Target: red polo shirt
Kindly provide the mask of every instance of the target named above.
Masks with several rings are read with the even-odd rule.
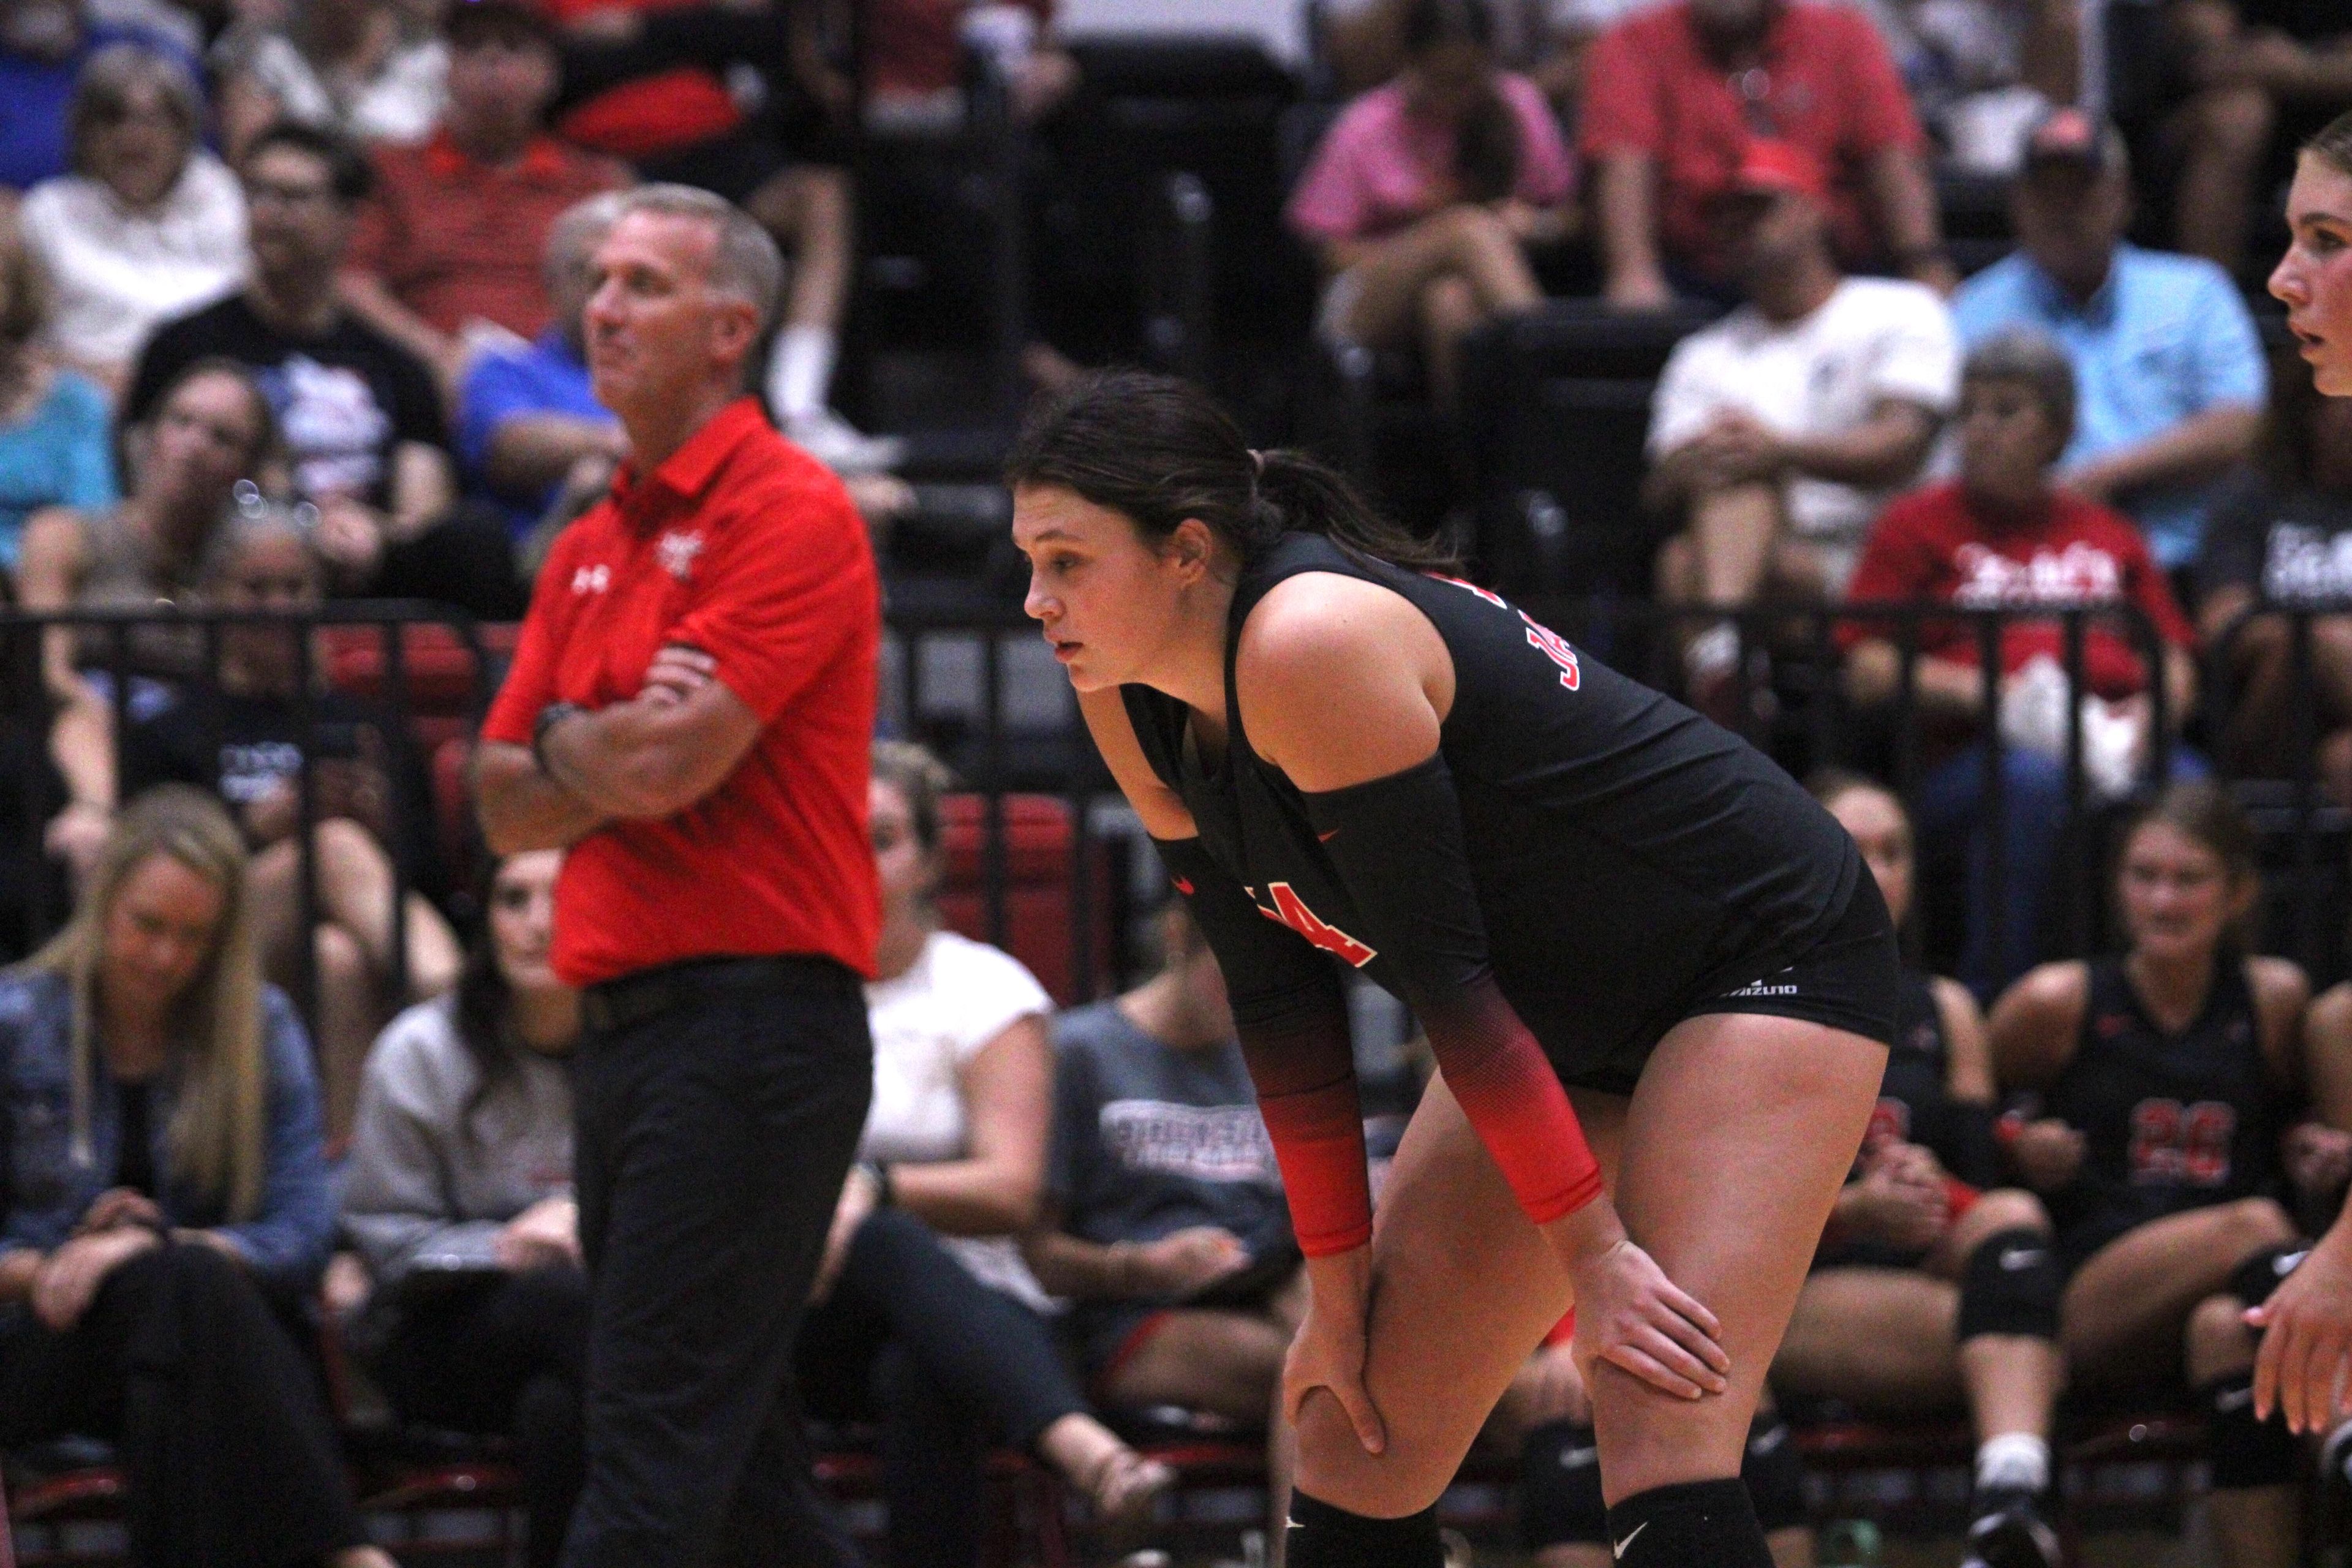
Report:
[[[761,718],[764,729],[736,771],[701,802],[669,818],[619,820],[583,837],[567,854],[557,889],[552,966],[565,984],[583,986],[668,962],[720,955],[823,954],[872,977],[881,905],[866,813],[880,636],[879,585],[865,528],[838,479],[770,427],[754,399],[733,402],[646,477],[623,470],[610,497],[562,532],[540,574],[512,666],[482,728],[483,739],[528,745],[539,710],[556,700],[594,708],[636,697],[653,656],[664,644],[688,643],[715,657],[718,677]]]
[[[1871,259],[1880,250],[1861,199],[1863,164],[1885,146],[1921,148],[1923,134],[1903,84],[1880,37],[1858,9],[1797,0],[1784,5],[1769,24],[1762,52],[1755,126],[1725,67],[1708,56],[1685,1],[1634,13],[1594,43],[1587,73],[1580,146],[1590,160],[1629,152],[1649,154],[1659,172],[1658,226],[1665,258],[1709,277],[1725,277],[1727,268],[1710,230],[1709,204],[1730,186],[1748,137],[1763,128],[1812,153],[1832,179],[1832,229],[1840,254],[1851,261]]]

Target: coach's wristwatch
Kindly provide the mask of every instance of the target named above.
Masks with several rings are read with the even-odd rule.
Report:
[[[540,710],[534,721],[530,749],[535,763],[541,771],[551,779],[554,775],[545,752],[545,742],[550,732],[559,722],[591,710],[578,704],[558,701],[548,704]]]

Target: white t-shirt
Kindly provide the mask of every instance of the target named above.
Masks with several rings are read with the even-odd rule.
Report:
[[[1909,281],[1854,277],[1844,280],[1817,310],[1794,324],[1776,324],[1749,304],[1680,342],[1669,358],[1654,395],[1647,451],[1654,461],[1699,437],[1720,411],[1739,410],[1783,435],[1818,437],[1862,426],[1881,401],[1896,399],[1920,405],[1942,417],[1957,402],[1959,351],[1949,312],[1932,289]],[[1891,493],[1800,477],[1788,483],[1787,506],[1790,527],[1833,561],[1843,584],[1872,521]]]
[[[275,97],[285,118],[305,125],[336,129],[361,141],[411,143],[425,141],[438,123],[446,102],[447,46],[436,37],[394,47],[372,76],[358,81],[338,82],[323,78],[286,36],[272,31],[249,40],[241,65],[260,87]]]
[[[858,1158],[895,1163],[926,1163],[962,1158],[968,1152],[969,1121],[960,1076],[965,1065],[1005,1029],[1024,1017],[1051,1015],[1054,1003],[1030,972],[1008,953],[950,931],[931,932],[916,962],[903,974],[866,985],[875,1057],[875,1089]],[[980,1280],[1042,1311],[1055,1306],[1030,1273],[1012,1237],[942,1237]]]
[[[26,195],[19,212],[24,239],[53,286],[54,304],[45,340],[76,360],[97,365],[128,363],[154,327],[236,289],[245,279],[247,261],[246,209],[239,184],[219,160],[198,149],[158,207],[142,213],[128,209],[102,182],[78,174],[44,181]]]

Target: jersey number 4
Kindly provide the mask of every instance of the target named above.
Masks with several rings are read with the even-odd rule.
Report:
[[[2134,1184],[2220,1186],[2229,1180],[2235,1128],[2235,1108],[2227,1102],[2203,1101],[2185,1105],[2171,1099],[2151,1098],[2139,1101],[2132,1110],[2129,1162]]]
[[[1269,882],[1267,891],[1275,905],[1272,910],[1259,904],[1260,913],[1289,928],[1315,946],[1334,954],[1359,969],[1376,956],[1375,949],[1325,921],[1311,910],[1286,881]]]

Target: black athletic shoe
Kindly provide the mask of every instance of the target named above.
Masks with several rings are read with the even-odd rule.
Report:
[[[1968,1552],[1962,1568],[2061,1568],[2061,1552],[2057,1535],[2037,1512],[2037,1494],[2020,1489],[1995,1489],[1979,1493],[1968,1538]]]

